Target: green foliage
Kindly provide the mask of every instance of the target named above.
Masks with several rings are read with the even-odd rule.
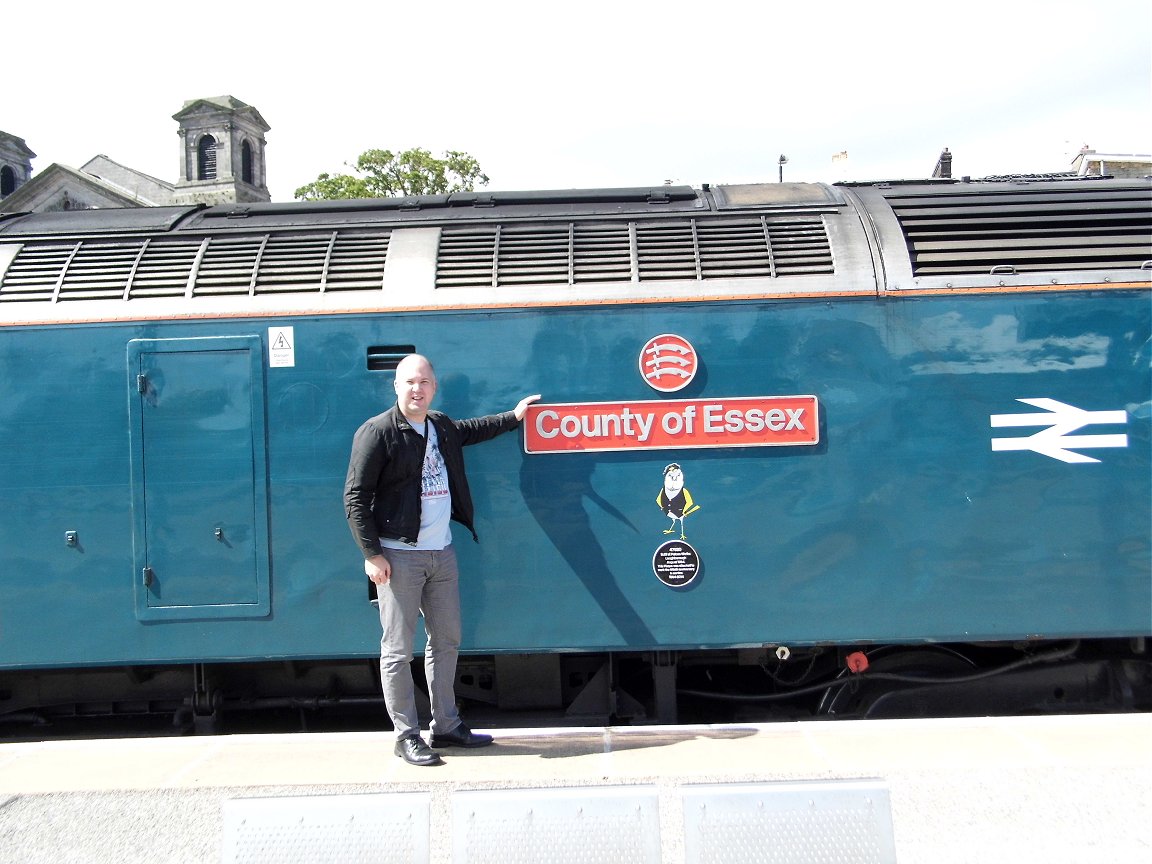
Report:
[[[372,149],[361,154],[353,168],[355,175],[322,173],[315,181],[295,190],[294,197],[298,200],[320,200],[428,195],[474,190],[476,184],[487,185],[489,178],[483,173],[477,160],[469,154],[458,151],[446,151],[443,159],[436,158],[425,148],[413,148],[396,154],[389,150]]]

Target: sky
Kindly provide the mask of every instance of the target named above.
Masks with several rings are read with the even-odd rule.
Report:
[[[343,173],[367,149],[463,150],[477,158],[494,191],[777,181],[782,155],[784,181],[826,182],[927,177],[946,146],[957,177],[1066,171],[1083,145],[1108,153],[1152,153],[1152,4],[1146,0],[906,2],[902,0],[741,0],[579,2],[334,0],[306,4],[261,2],[195,4],[106,0],[97,6],[72,0],[40,0],[1,22],[0,59],[6,82],[0,93],[0,129],[22,138],[35,153],[34,173],[58,163],[78,168],[98,153],[170,183],[177,181],[180,152],[173,115],[192,99],[228,94],[256,108],[267,122],[267,178],[273,201],[285,201],[321,173]]]

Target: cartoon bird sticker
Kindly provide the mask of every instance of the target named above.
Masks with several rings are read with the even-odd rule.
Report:
[[[662,533],[667,534],[675,533],[677,521],[680,526],[680,540],[687,540],[683,523],[686,517],[701,508],[694,503],[690,492],[685,487],[684,474],[680,465],[675,462],[665,466],[663,487],[657,496],[656,503],[663,513],[671,519],[670,526]]]

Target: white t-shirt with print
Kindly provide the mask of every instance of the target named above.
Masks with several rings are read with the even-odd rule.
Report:
[[[388,538],[381,538],[382,547],[394,549],[413,549],[429,551],[443,550],[452,543],[450,523],[451,513],[451,499],[446,466],[440,448],[434,424],[426,422],[421,424],[411,423],[412,427],[423,435],[426,429],[427,441],[421,479],[421,521],[417,543],[414,547]]]

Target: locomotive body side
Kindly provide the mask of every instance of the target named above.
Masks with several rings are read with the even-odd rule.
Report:
[[[616,422],[615,446],[536,453],[511,434],[467,452],[481,543],[458,533],[467,653],[489,657],[543,656],[558,680],[562,655],[715,658],[762,664],[779,645],[814,657],[869,645],[1047,643],[1057,640],[1112,640],[1129,663],[1148,634],[1152,481],[1149,350],[1152,333],[1147,271],[1107,258],[1118,240],[1056,243],[1064,252],[1091,247],[1095,258],[1035,261],[1001,273],[941,272],[932,255],[962,260],[1011,241],[927,239],[958,190],[783,186],[660,193],[517,199],[489,214],[485,202],[424,201],[419,210],[268,205],[226,215],[218,208],[146,215],[0,222],[0,506],[7,515],[0,525],[0,667],[13,677],[88,667],[183,667],[269,661],[371,661],[379,631],[342,511],[341,490],[352,431],[390,400],[393,363],[411,349],[431,356],[441,373],[439,407],[455,417],[502,411],[528,391],[587,419],[570,444],[608,435],[591,406],[620,403],[634,419]],[[817,409],[791,419],[816,425],[804,446],[734,446],[735,426],[765,428],[774,397],[812,394]],[[640,349],[662,333],[689,343],[700,365],[690,384],[672,394],[655,392],[641,373]],[[658,503],[667,467],[676,464],[692,499],[676,525]],[[682,541],[696,560],[690,580],[660,579],[666,544]],[[693,443],[643,446],[656,425],[698,433]],[[1004,190],[968,190],[965,206],[1004,208]],[[524,434],[565,435],[534,412]],[[11,686],[10,709],[34,707],[27,686]],[[1076,194],[1029,187],[1029,199],[1074,198]],[[499,686],[511,705],[516,680]]]

